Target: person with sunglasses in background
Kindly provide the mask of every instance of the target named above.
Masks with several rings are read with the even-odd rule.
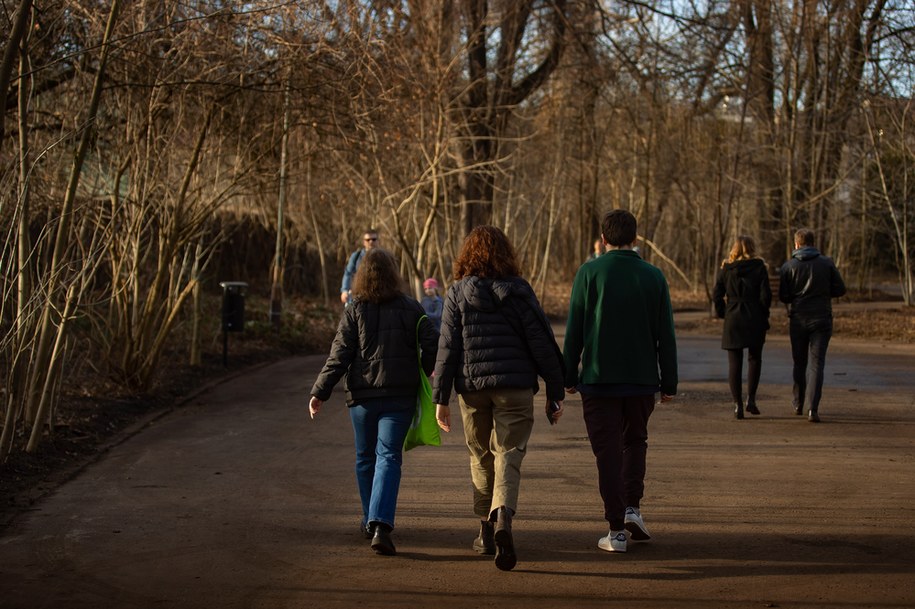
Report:
[[[351,298],[351,288],[353,280],[360,263],[366,252],[379,246],[380,242],[378,231],[374,228],[370,228],[363,233],[363,247],[357,250],[350,255],[346,264],[342,280],[340,298],[343,305],[347,306]]]

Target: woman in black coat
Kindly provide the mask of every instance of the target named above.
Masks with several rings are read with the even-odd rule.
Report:
[[[748,370],[746,411],[755,415],[761,414],[756,405],[756,395],[761,372],[761,355],[766,333],[769,328],[769,311],[772,297],[767,267],[763,259],[758,256],[753,238],[740,234],[736,240],[727,259],[723,262],[714,288],[713,299],[717,316],[724,319],[722,346],[728,352],[729,370],[729,386],[735,405],[734,413],[737,419],[744,419],[744,408],[742,385],[743,349],[747,349]]]
[[[355,275],[352,293],[353,297],[344,311],[327,360],[311,391],[309,409],[312,419],[316,416],[340,379],[344,379],[347,404],[354,432],[356,452],[356,478],[362,505],[361,530],[375,552],[384,555],[395,555],[396,551],[391,535],[393,529],[402,469],[403,444],[415,412],[421,373],[430,374],[433,370],[438,334],[418,302],[402,292],[403,282],[393,255],[376,247],[366,252]]]

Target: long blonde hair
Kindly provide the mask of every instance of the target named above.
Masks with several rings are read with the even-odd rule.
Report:
[[[722,262],[722,267],[739,260],[748,260],[759,257],[757,254],[755,241],[750,236],[744,235],[738,235],[730,251],[727,259]]]

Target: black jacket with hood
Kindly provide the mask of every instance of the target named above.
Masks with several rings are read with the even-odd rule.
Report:
[[[346,404],[351,406],[365,399],[384,397],[416,397],[419,387],[419,365],[417,353],[417,332],[419,340],[423,370],[427,375],[432,373],[438,334],[428,317],[417,325],[424,312],[417,300],[400,294],[396,299],[378,304],[355,300],[344,311],[327,360],[311,391],[312,395],[326,402],[334,387],[345,373]]]
[[[772,297],[767,268],[763,260],[758,258],[725,263],[719,272],[713,294],[713,299],[717,317],[724,319],[721,349],[738,349],[763,346],[769,325],[769,314]]]
[[[821,254],[817,249],[811,246],[805,246],[794,251],[792,258],[783,265],[780,271],[779,300],[789,305],[789,317],[804,322],[832,320],[831,298],[843,296],[846,292],[846,287],[840,274],[831,258]]]
[[[438,404],[448,404],[453,389],[460,394],[486,389],[501,388],[531,388],[536,393],[538,389],[538,376],[544,379],[548,400],[564,400],[564,375],[562,357],[549,323],[530,285],[519,276],[493,280],[470,276],[457,281],[449,288],[445,301],[433,385],[433,399]]]

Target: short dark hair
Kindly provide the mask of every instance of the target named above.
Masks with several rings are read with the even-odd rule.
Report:
[[[794,237],[795,243],[805,246],[814,246],[815,242],[815,236],[813,230],[806,228],[801,228],[796,231]]]
[[[601,224],[602,234],[605,240],[612,246],[620,247],[632,244],[637,239],[637,221],[634,215],[626,210],[620,209],[616,209],[604,214]]]
[[[352,293],[355,299],[375,303],[382,303],[393,299],[403,292],[404,282],[399,272],[396,260],[392,254],[386,250],[379,248],[375,248],[367,251],[361,260],[354,278]]]

